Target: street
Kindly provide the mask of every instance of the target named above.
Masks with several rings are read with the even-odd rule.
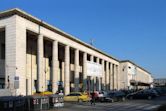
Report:
[[[96,105],[92,107],[90,103],[65,103],[65,107],[63,108],[62,108],[51,110],[49,111],[153,111],[162,104],[165,103],[166,103],[166,96],[162,97],[159,97],[155,99],[151,100],[128,100],[124,102],[105,103],[96,103]]]

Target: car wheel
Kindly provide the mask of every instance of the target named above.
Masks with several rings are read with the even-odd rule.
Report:
[[[131,96],[128,98],[131,100],[133,100],[133,97]]]
[[[125,101],[125,97],[122,97],[122,101]]]
[[[148,96],[148,100],[151,100],[153,98],[150,96]]]
[[[82,103],[83,101],[84,100],[80,99],[79,98],[78,103]]]

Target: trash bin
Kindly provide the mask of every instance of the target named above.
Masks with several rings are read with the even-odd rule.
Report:
[[[48,110],[49,108],[49,97],[47,96],[41,96],[41,109],[44,110]]]
[[[14,111],[24,111],[25,107],[25,98],[22,96],[18,96],[14,98]]]
[[[50,108],[56,108],[58,106],[59,100],[59,96],[57,95],[51,95],[50,94],[49,99]]]
[[[3,97],[0,97],[0,111],[13,111],[14,109],[14,101],[15,97],[11,96],[7,96]]]
[[[64,105],[64,103],[63,96],[57,95],[51,95],[50,94],[49,99],[50,108],[57,108],[65,106]]]
[[[25,110],[26,109],[25,111],[40,111],[41,109],[41,96],[29,96],[25,97],[25,108],[26,106]]]
[[[58,100],[59,98],[59,107],[64,107],[64,96],[59,95]]]

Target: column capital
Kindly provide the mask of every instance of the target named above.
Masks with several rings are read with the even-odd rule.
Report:
[[[93,62],[94,62],[94,56],[92,55],[90,55],[90,61]]]
[[[102,64],[104,64],[105,60],[103,58],[102,60]]]
[[[97,63],[101,62],[100,61],[100,58],[98,56],[97,58]]]
[[[43,38],[43,35],[41,33],[40,35],[39,33],[38,38],[42,38],[41,37]]]

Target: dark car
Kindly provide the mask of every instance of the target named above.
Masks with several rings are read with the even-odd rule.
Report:
[[[108,97],[110,98],[111,102],[120,101],[125,101],[126,100],[126,96],[124,92],[120,91],[116,91],[108,93]]]
[[[112,98],[110,98],[108,94],[110,93],[107,91],[100,91],[99,94],[100,94],[99,97],[99,101],[102,102],[112,102]]]
[[[152,89],[147,89],[143,90],[143,92],[148,93],[153,93],[156,97],[160,95],[159,94],[156,90]]]
[[[137,92],[127,95],[127,98],[130,99],[149,99],[149,100],[154,98],[157,97],[156,93],[155,93],[148,91],[141,91]]]
[[[107,97],[108,97],[108,92],[104,91],[96,91],[94,92],[95,94],[95,101],[98,102],[106,102],[108,101],[104,99]]]
[[[157,91],[160,96],[165,95],[166,95],[166,87],[154,87],[156,88],[152,88]]]

